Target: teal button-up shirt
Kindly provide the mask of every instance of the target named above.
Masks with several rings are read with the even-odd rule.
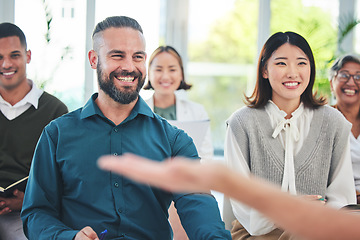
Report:
[[[108,233],[105,239],[151,239],[164,240],[172,238],[172,232],[168,220],[168,207],[173,200],[190,239],[231,239],[230,234],[224,229],[224,225],[221,220],[216,200],[212,196],[204,194],[172,193],[145,185],[139,184],[117,174],[100,170],[97,166],[97,159],[101,156],[107,154],[119,155],[129,152],[158,161],[174,156],[185,156],[189,158],[198,159],[197,152],[191,138],[184,132],[171,126],[164,119],[153,113],[144,101],[140,97],[129,117],[120,124],[116,125],[104,116],[95,103],[98,94],[94,94],[84,107],[72,112],[57,119],[46,126],[39,140],[34,156],[24,200],[21,216],[24,223],[24,231],[30,240],[73,239],[77,232],[85,226],[91,226],[98,235],[107,228]]]

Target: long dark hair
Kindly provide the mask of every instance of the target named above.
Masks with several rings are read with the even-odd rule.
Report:
[[[308,58],[310,62],[310,80],[308,85],[304,92],[301,95],[300,99],[306,107],[315,108],[326,104],[326,99],[321,96],[318,99],[315,92],[314,94],[312,91],[315,80],[315,63],[312,51],[307,41],[300,35],[296,33],[292,32],[278,32],[274,34],[267,40],[262,49],[259,57],[257,71],[257,79],[254,91],[250,97],[245,96],[245,102],[249,107],[256,108],[260,108],[266,105],[266,104],[272,97],[272,88],[268,79],[263,78],[263,73],[266,68],[268,60],[275,51],[281,46],[286,43],[288,43],[299,48],[305,53]]]

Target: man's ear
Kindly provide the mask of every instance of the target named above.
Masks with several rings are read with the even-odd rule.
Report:
[[[97,53],[93,50],[91,50],[88,52],[88,56],[91,68],[94,69],[98,68],[97,67],[98,61],[98,57]]]
[[[31,59],[31,50],[27,50],[26,53],[26,62],[27,64],[30,63]]]

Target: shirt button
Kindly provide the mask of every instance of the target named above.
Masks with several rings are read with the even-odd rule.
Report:
[[[119,155],[117,153],[113,153],[114,157],[115,156]]]
[[[117,210],[119,211],[117,212],[122,213],[122,210],[120,209]]]
[[[115,130],[113,131],[118,132],[118,129],[116,128],[113,129]]]
[[[116,183],[114,183],[114,185],[117,189],[119,186],[119,185],[116,181]]]

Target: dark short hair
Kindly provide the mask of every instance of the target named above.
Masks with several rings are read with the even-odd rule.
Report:
[[[25,35],[21,29],[19,27],[12,23],[6,22],[0,24],[0,38],[2,38],[16,36],[18,37],[22,46],[26,49],[27,49],[27,44]]]
[[[302,94],[300,98],[305,107],[316,108],[325,104],[326,104],[326,99],[322,97],[317,98],[315,93],[312,92],[313,87],[315,80],[315,62],[313,54],[311,49],[308,43],[305,38],[298,34],[294,32],[277,32],[270,37],[266,42],[261,50],[258,62],[257,71],[257,78],[255,88],[251,96],[249,97],[245,96],[245,102],[249,107],[258,108],[265,106],[272,97],[272,88],[268,79],[263,78],[263,73],[266,68],[268,60],[275,51],[284,44],[288,43],[301,49],[305,53],[309,60],[310,64],[310,80],[308,86]]]
[[[112,27],[118,28],[127,27],[137,30],[142,33],[143,33],[143,31],[140,25],[135,19],[125,16],[111,16],[113,17],[108,17],[104,20],[98,23],[95,28],[92,35],[93,39],[96,33],[100,32]]]
[[[356,55],[352,54],[347,54],[349,55],[340,56],[342,57],[337,58],[331,67],[329,71],[329,80],[331,80],[335,77],[339,70],[343,68],[345,64],[351,62],[356,63],[360,65],[360,57]]]
[[[182,79],[179,86],[177,90],[183,89],[186,90],[190,89],[193,86],[190,84],[186,83],[184,73],[184,69],[182,59],[180,55],[173,47],[169,46],[159,46],[152,54],[151,56],[150,56],[148,69],[150,69],[150,67],[152,63],[156,56],[163,52],[166,52],[170,54],[176,58],[181,68],[182,78]],[[148,79],[147,83],[144,87],[144,89],[148,90],[149,89],[153,89],[149,77],[149,73],[148,75]]]
[[[93,47],[95,51],[98,51],[97,46],[98,48],[97,40],[99,37],[98,35],[105,30],[109,28],[131,28],[138,31],[143,35],[143,31],[140,25],[135,19],[125,16],[111,16],[113,17],[108,17],[104,20],[98,23],[95,28],[92,35]]]

